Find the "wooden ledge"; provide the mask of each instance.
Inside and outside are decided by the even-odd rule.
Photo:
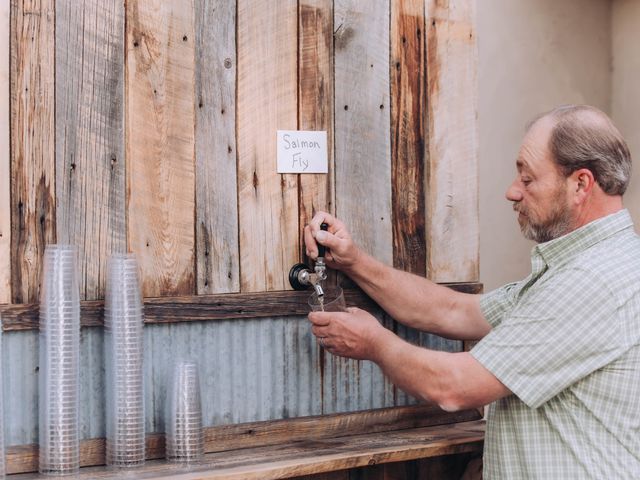
[[[307,301],[311,291],[277,291],[279,292],[240,293],[171,297],[144,298],[145,324],[242,319],[281,317],[295,315],[306,315],[309,311]],[[1,304],[0,314],[4,331],[35,330],[39,329],[39,304]],[[103,300],[81,301],[81,327],[103,326]],[[348,305],[366,309],[376,308],[376,304],[360,288],[345,288],[345,300]],[[457,291],[468,293],[479,293],[483,290],[480,282],[441,284]]]
[[[143,467],[126,471],[125,477],[138,479],[213,480],[259,480],[278,479],[355,468],[370,465],[435,457],[445,455],[483,451],[484,420],[467,422],[378,433],[362,434],[338,438],[306,440],[279,445],[206,454],[200,464],[187,467],[159,461],[150,461]],[[73,478],[82,480],[123,478],[123,471],[108,470],[103,467],[83,468],[80,474]],[[33,474],[11,476],[16,480],[28,480],[40,477]]]

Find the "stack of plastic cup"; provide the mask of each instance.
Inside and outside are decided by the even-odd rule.
[[[40,298],[40,324],[39,345],[40,363],[39,378],[39,469],[41,473],[52,475],[75,474],[79,468],[78,403],[79,363],[80,310],[77,270],[77,248],[71,245],[47,245],[44,254]]]
[[[119,254],[110,257],[108,263],[105,303],[105,349],[107,406],[106,419],[106,465],[121,467],[132,467],[142,465],[145,460],[145,426],[143,360],[143,304],[141,295],[137,261],[133,254]]]
[[[173,386],[168,405],[168,420],[166,424],[166,455],[167,459],[174,462],[187,463],[197,462],[204,454],[204,441],[202,423],[202,411],[197,364],[190,362],[179,362],[176,366],[174,371]]]

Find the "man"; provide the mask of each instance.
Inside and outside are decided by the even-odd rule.
[[[525,279],[483,295],[462,294],[380,263],[355,246],[344,224],[327,213],[319,213],[305,229],[306,252],[315,259],[318,243],[328,247],[327,264],[344,272],[396,320],[414,328],[457,339],[482,339],[470,352],[454,353],[432,351],[408,344],[380,325],[369,313],[353,307],[342,313],[311,313],[312,331],[331,354],[374,361],[397,386],[418,397],[435,402],[448,412],[492,403],[487,416],[484,463],[484,479],[525,479],[640,478],[640,242],[627,211],[623,209],[622,196],[629,182],[631,162],[629,151],[620,133],[604,113],[589,106],[562,106],[539,117],[527,131],[516,162],[517,174],[505,196],[513,203],[523,235],[539,243],[532,250],[532,273]],[[329,223],[329,232],[319,230],[322,221]]]

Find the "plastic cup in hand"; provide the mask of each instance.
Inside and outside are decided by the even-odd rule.
[[[334,288],[328,288],[324,291],[323,300],[322,302],[315,291],[309,298],[308,303],[312,311],[316,311],[337,312],[346,311],[346,306],[344,298],[343,289],[339,286]]]

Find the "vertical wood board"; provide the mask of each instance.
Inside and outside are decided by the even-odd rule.
[[[32,303],[38,300],[41,261],[45,245],[56,241],[55,206],[55,139],[54,120],[55,16],[53,0],[36,0],[28,2],[13,0],[11,6],[11,252],[12,265],[11,278],[13,303]]]
[[[426,74],[424,29],[425,25],[424,12],[424,0],[405,0],[391,3],[391,34],[390,38],[391,50],[391,134],[393,233],[393,267],[423,276],[426,274],[425,200],[425,157],[428,134],[425,123],[426,117]]]
[[[240,290],[236,156],[236,41],[236,2],[224,0],[209,1],[196,0],[195,6],[196,38],[196,75],[195,79],[196,113],[195,147],[196,161],[196,246],[197,294],[205,294],[236,292]]]
[[[424,0],[405,0],[391,3],[391,31],[390,38],[391,60],[390,70],[391,86],[391,136],[393,235],[393,264],[396,268],[422,276],[426,276],[425,187],[425,160],[428,135],[426,124],[426,80]],[[419,343],[419,332],[394,321],[393,330],[401,337],[413,344]],[[416,401],[394,386],[395,397],[406,403]]]
[[[368,252],[386,264],[392,264],[391,189],[389,73],[389,0],[363,2],[352,0],[337,0],[335,4],[334,20],[335,42],[335,147],[336,169],[336,213],[349,226],[355,240]]]
[[[142,271],[143,294],[147,296],[186,295],[195,293],[195,222],[194,96],[195,62],[194,5],[192,0],[187,2],[165,2],[158,0],[131,0],[126,3],[127,28],[126,61],[126,136],[129,248],[138,255]]]
[[[429,134],[427,220],[427,271],[429,278],[437,282],[454,282],[477,281],[479,276],[478,175],[477,163],[478,147],[477,116],[477,50],[475,28],[475,1],[461,0],[451,0],[444,5],[437,0],[426,0],[427,38],[428,126]]]
[[[238,0],[238,171],[241,273],[241,290],[246,292],[280,290],[288,288],[288,273],[290,266],[299,261],[298,194],[297,174],[276,174],[276,130],[281,129],[297,129],[297,0],[287,0],[274,3],[266,0]]]
[[[319,210],[335,213],[335,177],[333,150],[333,3],[329,0],[302,0],[299,6],[299,80],[298,84],[299,112],[299,130],[318,130],[327,132],[328,165],[328,174],[301,174],[299,181],[300,236],[305,226]],[[300,258],[304,257],[305,246],[301,235],[300,240],[301,249]]]
[[[106,264],[109,253],[126,253],[125,206],[124,107],[124,3],[114,0],[85,0],[81,3],[70,0],[59,0],[56,5],[56,196],[59,200],[56,223],[59,242],[77,245],[79,252],[79,280],[82,299],[91,300],[104,297]]]
[[[0,7],[0,303],[9,303],[11,299],[11,239],[10,168],[10,108],[9,104],[10,92],[9,86],[10,82],[10,11],[9,0],[0,0]]]

